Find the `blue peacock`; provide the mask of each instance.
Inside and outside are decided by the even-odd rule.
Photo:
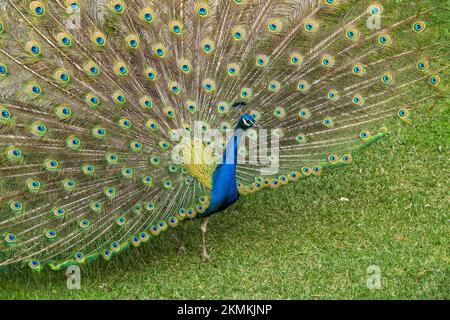
[[[442,75],[449,66],[439,62],[449,54],[440,44],[440,32],[432,17],[434,9],[419,2],[399,4],[393,1],[339,0],[48,0],[6,0],[0,4],[0,267],[25,265],[36,271],[48,267],[55,270],[88,262],[100,257],[108,260],[130,247],[137,247],[168,230],[195,218],[201,219],[202,259],[209,260],[205,238],[208,218],[227,208],[244,196],[266,189],[275,189],[310,176],[318,176],[326,169],[350,164],[357,151],[385,136],[394,122],[409,124],[413,109],[443,95]],[[177,157],[176,150],[182,137],[188,141]],[[197,162],[185,161],[186,156],[206,155]],[[271,152],[259,152],[269,145]],[[185,252],[182,240],[178,251]],[[227,139],[217,138],[218,132]]]

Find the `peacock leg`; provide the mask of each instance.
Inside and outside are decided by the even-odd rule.
[[[180,240],[178,248],[178,255],[185,255],[186,253],[185,243],[185,239],[187,231],[188,222],[185,222],[182,228]]]
[[[202,247],[201,256],[203,261],[205,262],[210,260],[210,256],[207,254],[206,245],[206,235],[207,225],[209,218],[210,217],[205,217],[207,218],[203,218],[201,222],[201,228],[200,226],[201,231],[202,241]]]

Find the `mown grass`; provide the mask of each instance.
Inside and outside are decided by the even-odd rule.
[[[412,125],[404,124],[386,139],[363,151],[350,166],[328,170],[322,177],[305,179],[275,192],[266,191],[241,199],[237,204],[210,220],[208,237],[209,250],[213,258],[209,263],[201,263],[198,222],[192,222],[188,229],[187,256],[177,256],[177,232],[170,232],[150,242],[142,248],[126,252],[109,262],[100,261],[82,268],[82,290],[67,290],[65,273],[45,272],[38,274],[27,271],[13,272],[0,275],[0,299],[254,299],[327,299],[344,298],[393,299],[450,299],[449,203],[448,182],[448,151],[450,135],[448,100],[430,112],[423,108],[411,117]],[[381,268],[382,289],[370,290],[366,287],[367,269],[372,264]]]

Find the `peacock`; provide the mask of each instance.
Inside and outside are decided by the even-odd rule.
[[[411,114],[415,108],[445,95],[444,77],[447,67],[448,52],[433,14],[438,9],[420,1],[314,0],[2,0],[0,8],[0,267],[23,266],[38,271],[44,268],[60,270],[72,265],[81,265],[101,257],[108,260],[130,247],[138,247],[169,229],[186,225],[191,219],[201,219],[202,258],[207,261],[206,234],[208,219],[234,204],[239,198],[266,189],[278,189],[288,184],[321,174],[325,170],[349,165],[361,149],[388,135],[390,126],[395,124],[412,125]],[[185,252],[182,235],[178,252]]]

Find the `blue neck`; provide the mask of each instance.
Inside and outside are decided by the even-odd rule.
[[[200,217],[208,216],[223,210],[238,200],[239,194],[237,189],[236,174],[236,169],[239,143],[240,143],[243,131],[236,128],[227,146],[223,155],[223,163],[219,165],[213,173],[211,197],[210,205],[207,211],[202,215]]]
[[[230,165],[234,167],[234,170],[236,167],[238,153],[238,149],[241,139],[243,132],[243,130],[236,128],[226,147],[225,151],[223,155],[223,165]]]

